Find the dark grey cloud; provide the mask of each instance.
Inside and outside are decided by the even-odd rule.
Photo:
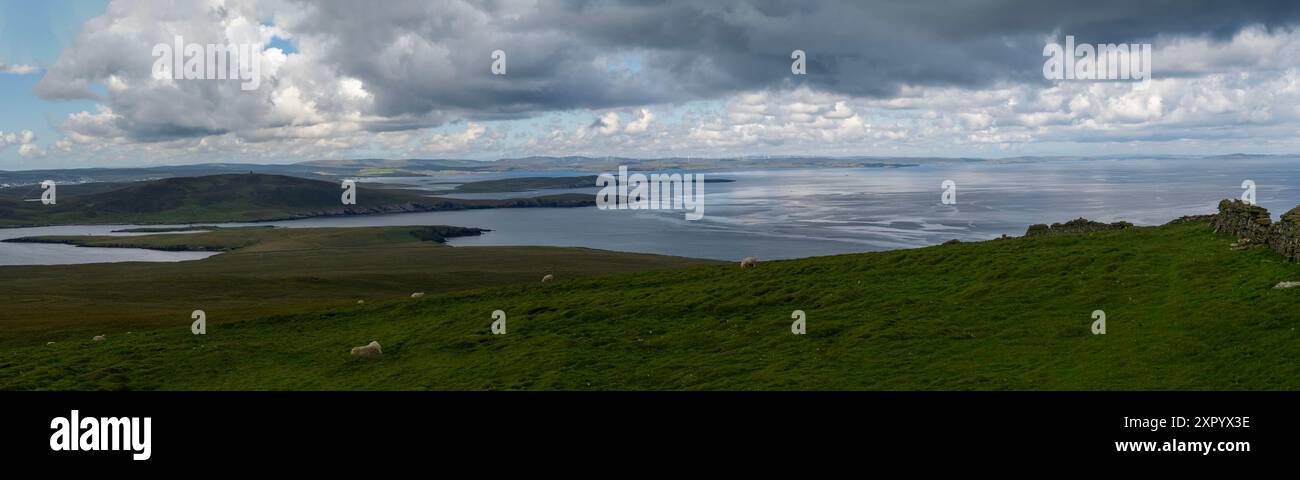
[[[1205,36],[1224,41],[1245,27],[1290,28],[1300,20],[1300,3],[1287,1],[1202,2],[1186,1],[926,1],[922,2],[800,1],[679,1],[629,2],[591,1],[543,2],[539,5],[492,1],[474,5],[433,2],[385,2],[377,4],[341,0],[303,3],[309,14],[296,31],[333,39],[326,58],[343,73],[363,80],[376,96],[379,115],[417,115],[444,109],[463,110],[471,117],[483,119],[528,115],[537,111],[615,107],[711,98],[750,89],[799,84],[856,96],[889,97],[902,85],[979,87],[1002,81],[1021,83],[1041,82],[1043,38],[1054,33],[1075,35],[1082,43],[1148,42],[1160,37]],[[507,52],[509,71],[503,78],[489,75],[490,51],[499,48]],[[800,48],[808,53],[808,75],[797,77],[790,74],[790,51]],[[632,72],[610,71],[596,60],[635,61],[640,68]],[[375,55],[403,44],[411,45],[409,57]],[[435,52],[444,62],[426,61]]]

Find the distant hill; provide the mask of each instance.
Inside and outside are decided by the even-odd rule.
[[[485,161],[457,159],[357,159],[317,160],[288,164],[213,163],[188,165],[112,168],[90,168],[0,171],[0,197],[8,188],[38,185],[42,180],[53,180],[61,184],[136,181],[236,173],[274,174],[325,180],[354,177],[413,177],[433,175],[530,171],[583,172],[590,174],[615,171],[620,166],[642,171],[680,171],[801,168],[891,168],[930,164],[974,163],[1030,163],[1094,158],[1117,159],[1139,158],[1144,159],[1186,158],[1189,156],[1153,155],[1130,156],[1120,155],[1087,157],[1079,156],[1031,156],[992,158],[946,157],[914,157],[765,155],[719,158],[685,157],[650,158],[566,156],[560,157],[536,156]],[[1229,161],[1251,158],[1267,158],[1271,155],[1232,154],[1198,158],[1218,158]]]
[[[616,171],[619,165],[642,171],[666,171],[774,168],[861,168],[910,166],[918,163],[919,159],[862,157],[842,158],[780,156],[725,158],[675,157],[647,159],[619,157],[534,157],[488,161],[445,159],[368,159],[320,160],[278,165],[223,163],[129,168],[95,168],[0,171],[0,195],[9,188],[39,185],[42,180],[52,180],[61,184],[138,181],[171,178],[243,173],[283,175],[322,180],[359,177],[413,177],[443,174],[495,173],[517,171],[553,171],[597,173]],[[978,159],[928,159],[927,162],[978,161]]]
[[[62,185],[97,182],[134,182],[176,177],[189,177],[228,174],[243,174],[250,173],[288,175],[307,178],[326,179],[349,175],[355,170],[344,167],[332,168],[302,164],[273,165],[211,163],[205,164],[147,167],[56,169],[13,171],[0,171],[0,192],[7,187],[36,185],[45,180],[52,180]]]
[[[506,200],[462,200],[431,197],[415,191],[379,189],[359,187],[355,205],[343,205],[341,201],[342,189],[340,183],[287,176],[244,173],[172,178],[133,183],[59,186],[57,205],[22,200],[16,195],[0,195],[0,226],[49,225],[95,223],[180,223],[278,220],[319,216],[376,214],[480,208],[544,207],[566,207],[595,205],[591,195],[568,195]],[[28,196],[39,199],[39,188]]]

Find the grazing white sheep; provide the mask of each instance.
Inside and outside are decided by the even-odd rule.
[[[1272,288],[1277,289],[1284,289],[1296,287],[1300,286],[1300,281],[1284,281],[1279,283]]]
[[[546,274],[542,279],[542,283],[546,283],[554,280],[554,276],[550,274]]]
[[[362,305],[366,303],[365,302],[364,300],[358,300],[357,303],[358,305]]]
[[[351,349],[351,355],[357,357],[369,359],[377,359],[382,355],[382,351],[380,345],[377,341],[373,341],[364,346],[355,347]]]
[[[92,338],[92,341],[102,341],[106,340],[106,337],[103,335],[97,335]]]
[[[425,294],[424,292],[415,292],[417,293],[412,293],[410,297],[413,298],[420,298],[426,295]]]
[[[756,266],[757,261],[756,257],[750,256],[751,257],[746,257],[741,260],[740,265],[743,268],[752,268]]]

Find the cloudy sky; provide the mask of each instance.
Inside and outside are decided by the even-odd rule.
[[[3,1],[0,12],[0,169],[228,162],[276,163],[333,158],[498,158],[534,155],[711,156],[766,154],[914,156],[971,156],[1246,153],[1300,153],[1300,6],[1297,2],[1077,1],[599,1],[496,1],[54,0],[47,2]],[[1057,81],[1043,78],[1044,45],[1063,42],[1068,34],[1083,44],[1151,43],[1152,82],[1143,89],[1131,82]],[[259,54],[259,88],[244,91],[239,80],[156,79],[154,48],[180,37],[187,43],[248,45]],[[806,75],[791,73],[793,50],[806,52]],[[494,50],[506,52],[505,75],[492,74]]]

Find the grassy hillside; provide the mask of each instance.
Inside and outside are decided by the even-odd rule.
[[[316,311],[368,302],[408,298],[412,292],[434,293],[507,284],[536,283],[547,273],[562,278],[709,264],[713,262],[672,257],[550,247],[445,247],[437,239],[469,233],[458,227],[371,227],[302,229],[272,228],[223,229],[206,233],[166,234],[126,237],[53,237],[48,239],[97,246],[128,246],[164,249],[232,251],[202,260],[174,263],[139,262],[77,265],[0,267],[0,291],[4,292],[4,308],[0,308],[0,348],[79,339],[107,332],[114,335],[185,323],[193,310],[204,309],[210,321],[224,323],[270,315]]]
[[[1230,251],[1233,239],[1213,234],[1204,222],[1086,234],[1003,240],[907,250],[760,263],[756,269],[742,270],[733,264],[583,278],[458,291],[360,305],[329,305],[312,313],[278,315],[210,327],[207,336],[190,335],[186,310],[170,325],[126,334],[102,325],[108,341],[90,342],[89,335],[51,345],[18,345],[0,350],[0,387],[12,389],[796,389],[1300,389],[1300,289],[1272,290],[1279,280],[1300,280],[1300,267],[1265,249]],[[349,348],[373,340],[380,341],[386,355],[376,362],[350,358]],[[491,312],[508,312],[508,335],[490,335]],[[1089,331],[1094,309],[1106,312],[1109,333],[1096,337]],[[807,312],[807,336],[790,335],[791,311]],[[160,288],[170,303],[182,295],[171,285]],[[354,275],[357,284],[373,280],[367,275]]]
[[[358,188],[355,205],[343,205],[341,201],[342,189],[340,183],[276,175],[252,174],[225,174],[209,176],[169,178],[151,181],[102,185],[93,184],[60,186],[56,205],[46,205],[21,199],[40,197],[40,189],[35,187],[12,189],[0,195],[0,226],[54,225],[63,224],[178,223],[256,221],[316,216],[489,208],[549,206],[557,207],[594,205],[594,196],[569,195],[507,200],[464,200],[430,197],[414,191]]]

